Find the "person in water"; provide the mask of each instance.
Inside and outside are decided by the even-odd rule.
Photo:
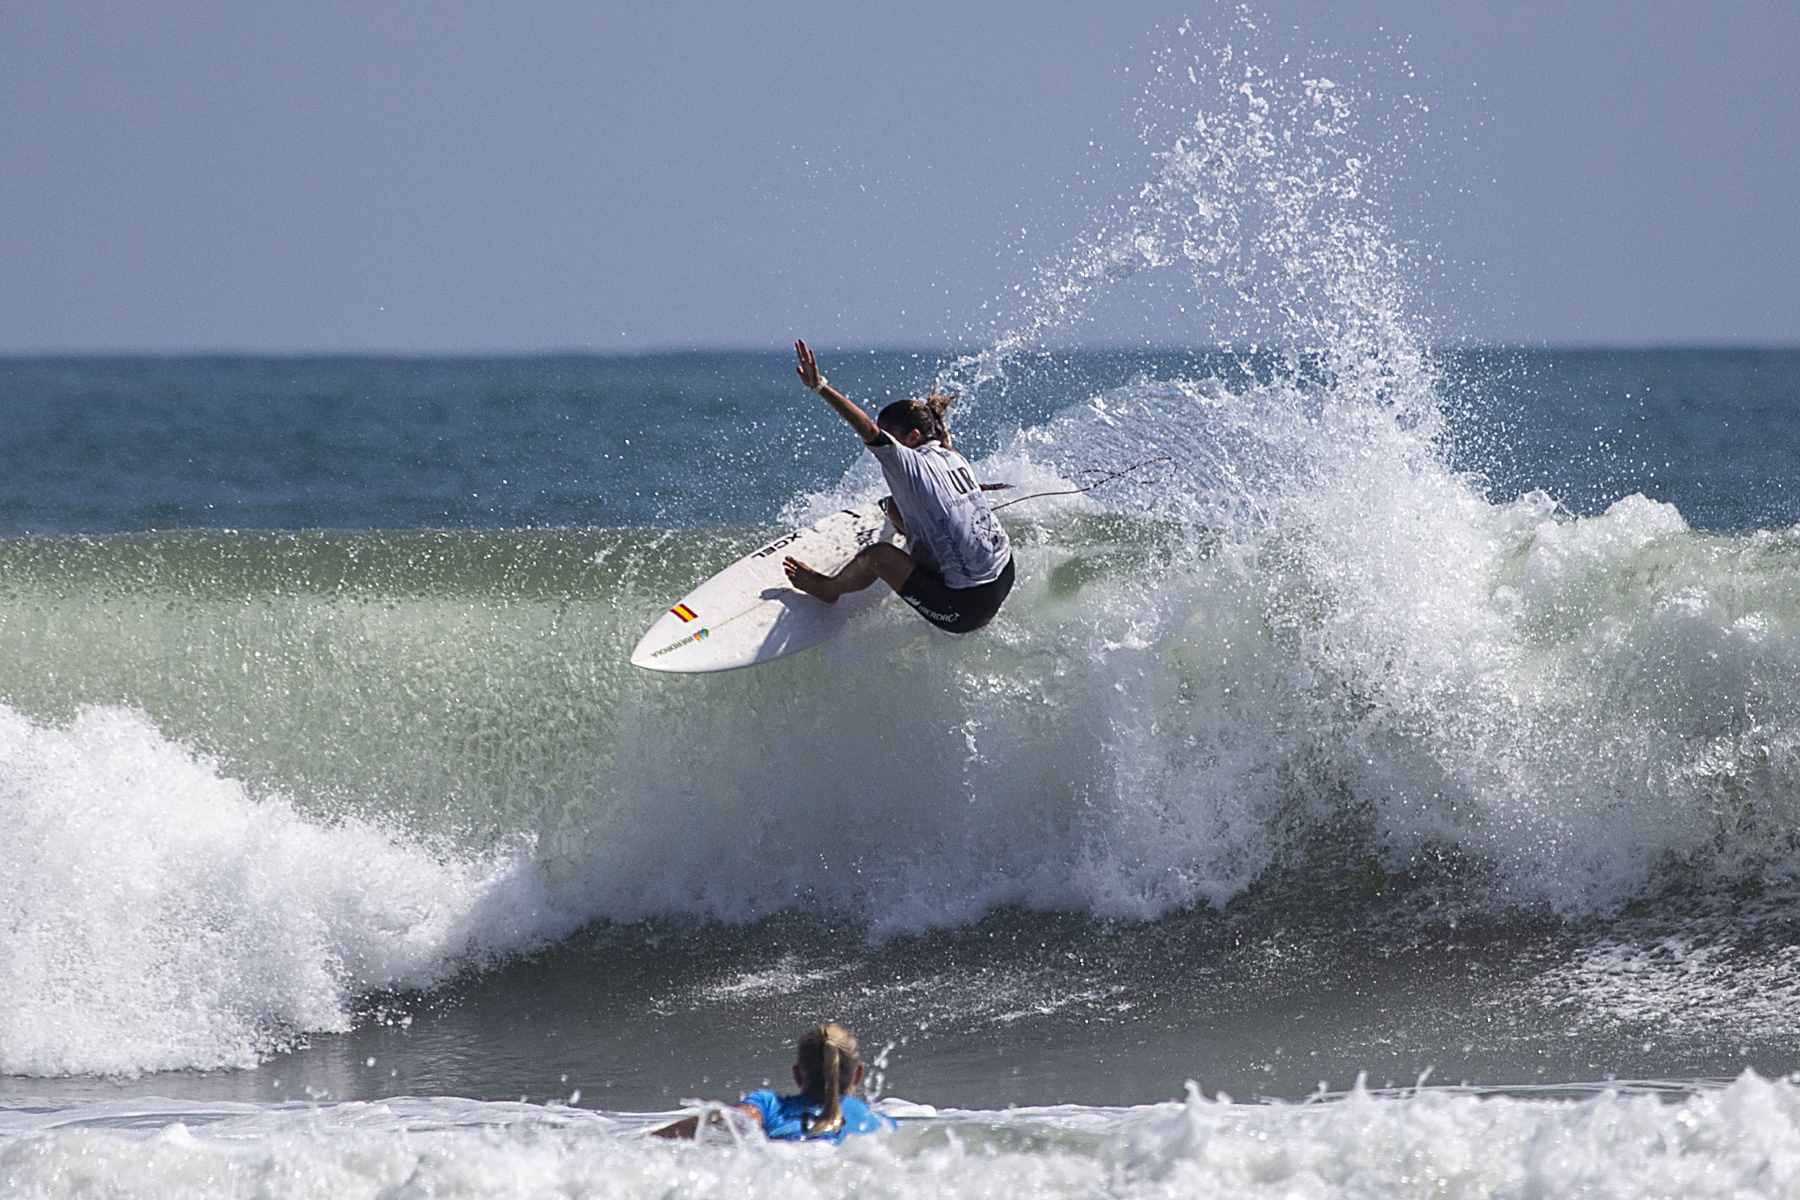
[[[874,1112],[856,1092],[864,1076],[864,1067],[858,1056],[858,1042],[847,1029],[834,1023],[821,1023],[799,1038],[792,1076],[800,1092],[783,1096],[768,1088],[747,1092],[732,1109],[757,1125],[772,1140],[820,1140],[840,1143],[846,1136],[889,1131],[897,1126],[892,1118]],[[694,1138],[703,1118],[692,1116],[655,1130],[654,1136],[669,1138]]]
[[[853,428],[879,462],[892,495],[885,509],[897,529],[908,537],[906,551],[884,542],[866,547],[838,572],[828,576],[789,556],[783,564],[792,586],[827,603],[882,580],[935,627],[960,635],[976,631],[991,621],[1013,587],[1014,569],[1009,538],[987,504],[967,461],[955,451],[943,416],[954,397],[933,394],[925,400],[903,400],[887,405],[873,421],[859,406],[828,384],[806,342],[796,341],[797,371],[804,385],[816,393]]]

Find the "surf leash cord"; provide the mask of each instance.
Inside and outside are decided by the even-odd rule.
[[[990,511],[996,512],[1009,506],[1031,500],[1053,496],[1083,494],[1149,466],[1173,461],[1170,455],[1159,455],[1139,461],[1126,467],[1114,470],[1096,469],[1079,472],[1076,474],[1091,474],[1100,473],[1102,477],[1084,486],[1067,489],[1040,492],[1008,500],[1003,503],[990,506]]]

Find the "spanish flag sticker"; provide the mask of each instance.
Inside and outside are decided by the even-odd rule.
[[[681,603],[673,607],[670,611],[684,622],[690,622],[697,619],[697,614],[690,608],[685,603]]]

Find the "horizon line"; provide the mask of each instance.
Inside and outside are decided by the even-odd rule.
[[[75,359],[191,358],[198,359],[313,359],[336,358],[402,359],[577,358],[614,359],[716,354],[787,354],[789,346],[735,342],[711,345],[694,343],[622,348],[601,348],[589,346],[487,348],[180,348],[96,347],[49,349],[0,348],[0,361]],[[1792,341],[1705,339],[1673,339],[1666,341],[1474,341],[1446,341],[1430,345],[1432,352],[1545,352],[1568,353],[1702,351],[1725,352],[1800,352],[1800,338]],[[1275,348],[1267,343],[1198,345],[1101,342],[1051,346],[1013,353],[1015,357],[1076,353],[1117,354],[1206,354],[1261,353]],[[983,349],[941,344],[851,342],[837,345],[818,343],[820,351],[835,354],[887,354],[937,357],[981,353]]]

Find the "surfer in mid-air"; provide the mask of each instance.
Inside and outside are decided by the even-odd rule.
[[[1014,584],[1014,569],[1009,538],[989,507],[967,461],[953,449],[944,414],[954,397],[933,394],[925,400],[901,400],[888,405],[874,419],[825,380],[807,343],[796,341],[797,372],[804,385],[818,395],[852,427],[880,464],[892,496],[885,509],[897,529],[907,537],[907,550],[881,542],[866,547],[838,572],[828,576],[789,556],[783,564],[792,586],[827,603],[883,581],[932,625],[962,635],[980,629],[995,616]]]

